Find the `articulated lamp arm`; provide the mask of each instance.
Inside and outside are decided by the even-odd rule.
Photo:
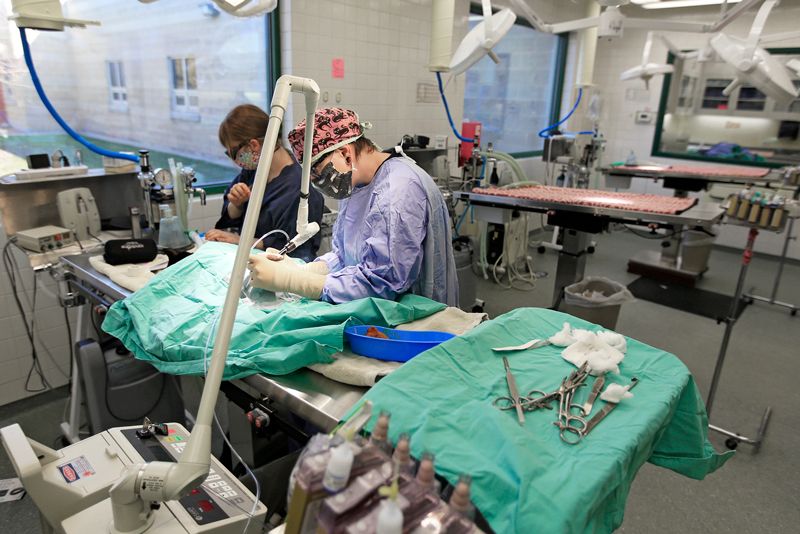
[[[237,251],[228,289],[221,314],[195,425],[179,462],[153,462],[129,466],[125,474],[110,490],[116,532],[140,532],[152,521],[151,504],[176,499],[201,483],[208,475],[210,461],[213,412],[222,379],[232,331],[243,283],[243,278],[251,250],[249,246],[239,246]],[[315,108],[319,97],[319,88],[314,80],[285,75],[278,79],[273,95],[268,126],[241,234],[253,238],[279,132],[291,92],[304,93],[308,115],[305,138],[306,157],[303,163],[302,190],[307,197],[310,181],[310,158],[313,136]],[[306,197],[305,220],[307,226],[307,201]]]

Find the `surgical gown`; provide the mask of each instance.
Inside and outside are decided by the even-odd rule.
[[[458,306],[458,284],[451,240],[450,219],[444,199],[430,176],[407,157],[391,157],[382,164],[369,184],[355,188],[351,196],[340,203],[340,212],[334,227],[331,251],[316,260],[326,262],[330,271],[323,288],[322,299],[329,302],[338,303],[366,297],[379,297],[392,300],[405,293],[414,293],[453,306]]]

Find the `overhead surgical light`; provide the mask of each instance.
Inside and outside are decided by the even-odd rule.
[[[278,0],[213,0],[217,6],[228,14],[239,17],[246,17],[255,16],[271,12],[277,7]]]
[[[674,56],[683,59],[696,58],[698,62],[703,62],[708,61],[713,54],[713,50],[708,46],[696,51],[684,52],[677,48],[667,37],[656,32],[648,32],[643,52],[642,61],[641,65],[628,69],[621,74],[620,79],[623,81],[638,79],[645,81],[645,85],[649,90],[649,82],[654,76],[667,74],[671,74],[674,70],[673,65],[667,64],[661,64],[650,62],[650,58],[653,41],[657,38],[663,42]]]
[[[800,60],[796,59],[792,59],[786,63],[786,66],[796,73],[796,76],[800,77]]]
[[[794,31],[762,36],[765,23],[772,9],[778,4],[780,0],[765,0],[761,6],[755,18],[748,37],[744,39],[723,33],[719,33],[710,38],[707,48],[693,52],[682,52],[665,37],[649,32],[643,52],[643,60],[641,65],[624,71],[621,75],[621,80],[643,79],[647,85],[653,76],[673,72],[670,65],[650,63],[649,57],[654,37],[659,37],[676,57],[685,58],[695,57],[699,62],[708,61],[714,54],[736,71],[735,79],[723,92],[727,97],[736,87],[747,84],[755,87],[778,103],[785,103],[796,98],[798,91],[793,82],[790,70],[767,52],[759,43],[772,42],[800,37],[800,32]],[[677,4],[677,0],[659,4]],[[743,4],[734,9],[740,9]]]
[[[642,1],[633,0],[634,4],[638,4],[645,9],[661,9],[682,8],[699,7],[703,6],[720,5],[726,3],[725,0],[669,0],[665,1],[651,0]],[[743,0],[727,0],[727,4],[732,4],[739,3]]]
[[[228,14],[239,17],[246,17],[255,16],[271,12],[277,7],[278,0],[213,0],[213,3]],[[152,3],[158,0],[138,0],[142,3]]]
[[[709,23],[685,21],[627,17],[619,11],[619,6],[628,4],[630,0],[596,0],[599,5],[606,8],[597,16],[556,23],[547,23],[541,19],[529,4],[529,0],[509,0],[517,12],[521,13],[537,31],[557,34],[593,28],[597,28],[598,36],[609,38],[622,36],[624,28],[637,28],[660,31],[680,31],[706,33],[714,33],[728,25],[743,12],[750,8],[760,4],[765,0],[739,0],[737,5],[724,11],[716,21]],[[642,0],[633,0],[643,8],[650,9],[666,4],[676,4],[678,0],[667,2],[646,2]],[[700,5],[720,4],[725,0],[691,0],[699,2],[707,1],[709,4],[695,4]]]
[[[508,8],[503,9],[493,15],[490,0],[482,0],[483,20],[474,27],[462,40],[451,59],[449,67],[450,73],[454,76],[464,72],[487,54],[495,63],[499,63],[499,59],[492,49],[510,30],[516,20],[516,15]]]
[[[12,15],[8,18],[14,21],[19,28],[27,28],[51,31],[62,31],[67,27],[75,27],[84,28],[88,25],[100,25],[98,21],[64,18],[61,3],[57,0],[12,0]]]
[[[645,83],[645,87],[649,89],[649,81],[653,76],[671,73],[674,71],[674,66],[667,64],[658,64],[649,61],[654,34],[653,32],[648,32],[646,42],[643,51],[642,61],[641,65],[632,68],[625,71],[621,74],[620,79],[624,81],[636,79],[642,79]]]
[[[721,33],[711,38],[710,44],[718,56],[735,71],[735,79],[722,92],[727,96],[737,87],[744,85],[753,86],[780,104],[786,103],[798,97],[798,91],[792,80],[792,74],[786,66],[759,45],[766,20],[773,8],[777,5],[779,0],[766,0],[759,10],[754,20],[748,37],[744,39]],[[787,38],[789,34],[781,34],[781,38]],[[794,32],[799,36],[800,32]]]

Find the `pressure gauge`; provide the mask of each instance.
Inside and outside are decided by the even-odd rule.
[[[162,187],[165,188],[172,186],[172,175],[168,169],[162,169],[160,168],[155,170],[155,182]]]

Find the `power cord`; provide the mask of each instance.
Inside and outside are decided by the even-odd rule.
[[[257,478],[249,466],[241,457],[226,435],[218,419],[215,410],[213,416],[216,426],[232,453],[244,468],[253,481],[256,489],[256,498],[251,509],[248,514],[248,520],[243,530],[243,534],[248,532],[249,526],[260,502],[261,490],[260,484]],[[204,380],[207,373],[209,347],[212,339],[214,337],[217,324],[221,315],[221,309],[216,315],[211,325],[204,350],[203,361],[204,370],[203,374]],[[239,505],[226,500],[226,502],[230,502],[240,509]]]
[[[67,333],[70,360],[69,361],[69,380],[71,381],[73,377],[74,360],[75,356],[74,349],[74,345],[72,337],[72,331],[68,313],[67,307],[63,307],[64,316]]]
[[[87,227],[87,234],[91,237],[97,241],[98,241],[99,245],[104,246],[105,246],[105,243],[99,238],[93,234],[89,230]]]
[[[34,273],[33,301],[28,303],[31,310],[30,324],[19,294],[17,279],[24,289],[24,285],[22,281],[21,271],[10,249],[11,244],[17,241],[12,236],[3,247],[2,257],[4,266],[11,283],[12,294],[23,323],[31,348],[31,364],[26,377],[24,388],[26,392],[36,393],[52,389],[52,385],[47,380],[42,369],[34,338],[36,291],[36,281]],[[35,372],[39,377],[40,386],[35,388],[30,385]],[[27,294],[23,292],[27,301]]]
[[[622,226],[628,231],[637,236],[644,239],[659,240],[669,239],[670,238],[681,235],[685,230],[676,230],[669,234],[645,234],[636,230],[635,230],[628,225],[623,224]]]

